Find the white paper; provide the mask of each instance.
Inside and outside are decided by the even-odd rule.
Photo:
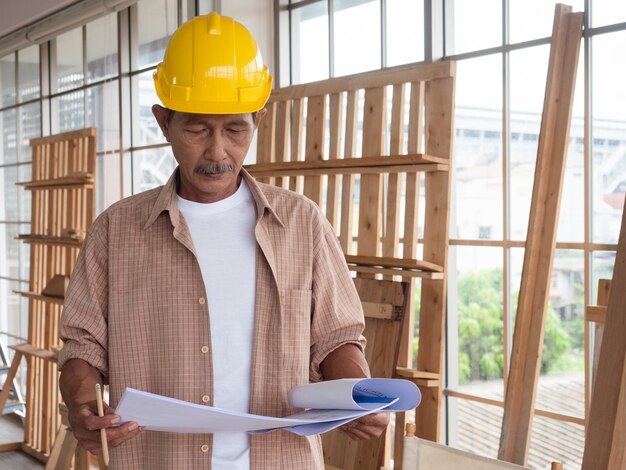
[[[273,431],[279,429],[287,430],[300,435],[319,434],[376,411],[407,411],[417,406],[421,398],[419,390],[412,382],[399,379],[341,379],[296,387],[290,393],[290,402],[291,406],[311,409],[283,418],[270,417],[236,412],[187,402],[129,388],[125,390],[116,410],[122,422],[134,421],[148,430],[187,433],[211,433],[215,432],[244,431],[256,433]]]

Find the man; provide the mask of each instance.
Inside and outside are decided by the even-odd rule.
[[[360,303],[332,228],[312,201],[286,190],[257,183],[241,168],[271,90],[271,78],[250,33],[233,19],[213,13],[187,22],[175,32],[155,76],[156,91],[165,107],[153,105],[154,115],[179,165],[165,186],[122,200],[109,208],[94,223],[81,250],[66,297],[60,334],[65,343],[59,359],[61,392],[68,407],[71,427],[77,439],[91,452],[100,453],[100,429],[105,427],[111,451],[111,468],[138,469],[310,469],[323,468],[319,435],[307,438],[281,431],[259,436],[242,433],[180,434],[144,431],[137,423],[120,423],[113,410],[126,386],[204,405],[281,417],[295,412],[287,403],[287,392],[298,384],[345,377],[366,377],[369,373],[362,351],[363,318]],[[349,424],[343,429],[356,439],[380,435],[389,417],[379,413]],[[96,415],[95,383],[109,383],[111,405],[103,418]]]

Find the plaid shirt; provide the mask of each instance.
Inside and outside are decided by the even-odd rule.
[[[202,277],[189,231],[176,203],[176,170],[165,186],[119,201],[99,216],[91,228],[79,255],[66,296],[60,334],[65,344],[59,356],[59,367],[72,358],[83,359],[99,370],[109,383],[111,406],[116,406],[126,386],[200,404],[213,405],[213,376],[208,305]],[[360,302],[332,227],[315,204],[301,196],[283,189],[258,183],[242,170],[254,198],[257,212],[256,311],[253,347],[250,413],[284,417],[297,411],[288,405],[287,393],[294,386],[321,379],[320,364],[331,351],[346,343],[364,344],[362,333],[364,322]],[[209,469],[211,465],[212,434],[177,434],[144,431],[140,436],[111,451],[111,469]],[[301,437],[279,430],[269,434],[251,437],[251,469],[323,469],[323,461],[319,436]]]

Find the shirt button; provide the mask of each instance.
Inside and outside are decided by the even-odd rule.
[[[207,403],[211,400],[210,399],[209,395],[205,395],[202,397],[202,401],[205,403]]]
[[[207,346],[202,346],[201,351],[201,352],[205,354],[208,353],[209,349],[209,347]]]
[[[200,297],[198,300],[198,301],[200,305],[204,305],[206,301],[204,297]]]
[[[206,444],[205,444],[201,446],[201,451],[204,453],[208,452],[209,448],[210,447]]]

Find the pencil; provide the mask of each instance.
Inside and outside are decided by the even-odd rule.
[[[100,432],[101,434],[102,455],[104,462],[108,467],[109,461],[108,446],[105,428],[101,428]],[[96,393],[98,414],[100,417],[104,417],[103,403],[101,389],[99,382],[96,386]]]

